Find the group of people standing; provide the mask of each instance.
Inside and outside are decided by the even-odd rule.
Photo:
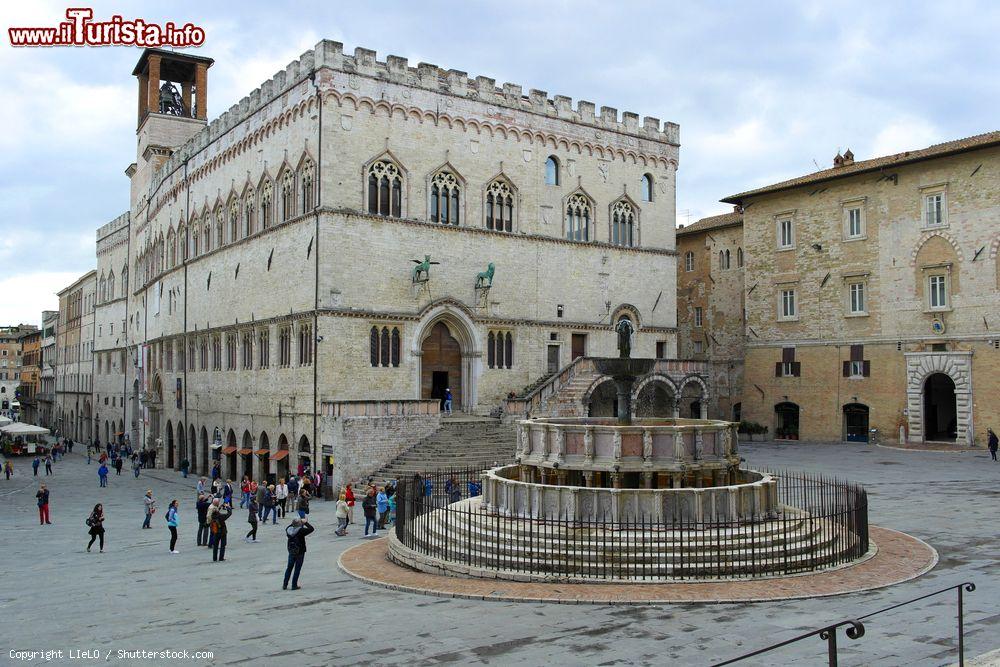
[[[369,536],[369,529],[373,537],[377,535],[378,530],[385,529],[388,522],[394,517],[396,506],[396,487],[394,481],[390,481],[384,486],[376,486],[369,480],[361,505],[365,519],[365,537]],[[335,533],[338,537],[347,535],[347,526],[353,522],[353,509],[356,503],[356,498],[351,484],[347,484],[339,496],[335,513],[338,523],[338,527]]]

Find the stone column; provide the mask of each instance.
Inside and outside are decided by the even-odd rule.
[[[148,68],[147,103],[147,109],[151,112],[159,112],[159,95],[160,77],[161,55],[151,55],[147,59]]]
[[[653,472],[648,471],[643,473],[644,483],[644,489],[652,489]]]
[[[621,489],[621,474],[618,472],[613,472],[612,475],[612,487],[616,489]]]
[[[192,82],[184,82],[182,85],[182,101],[184,110],[188,117],[191,117]]]
[[[207,120],[207,65],[203,63],[196,64],[195,78],[196,112],[193,117],[202,120]],[[150,60],[153,60],[151,55]]]
[[[585,471],[583,473],[582,472],[586,487],[593,487],[593,471]]]
[[[144,116],[148,111],[148,91],[149,79],[147,74],[143,74],[138,77],[138,119],[140,123]]]

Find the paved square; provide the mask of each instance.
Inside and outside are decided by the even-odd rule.
[[[707,665],[837,619],[855,616],[966,580],[975,582],[978,590],[966,596],[966,649],[969,657],[997,648],[1000,584],[996,576],[1000,468],[984,453],[905,452],[861,445],[795,445],[743,445],[748,465],[784,466],[859,480],[870,490],[872,523],[906,532],[929,542],[942,556],[938,567],[919,579],[887,589],[833,598],[746,605],[668,605],[645,607],[504,603],[420,596],[363,585],[336,569],[339,553],[360,540],[357,526],[346,539],[333,536],[333,503],[313,502],[314,525],[299,592],[280,590],[286,554],[282,526],[261,525],[259,544],[243,544],[246,512],[237,510],[230,522],[230,547],[226,563],[213,564],[207,549],[195,547],[194,476],[185,480],[172,471],[145,472],[139,479],[112,475],[108,489],[99,489],[96,468],[77,453],[56,464],[53,477],[32,479],[29,459],[17,458],[15,478],[0,482],[0,512],[5,530],[0,552],[5,574],[0,592],[4,622],[2,662],[12,662],[8,650],[97,649],[114,653],[120,649],[212,651],[215,659],[189,661],[194,664],[282,664],[311,665],[483,663],[498,664],[660,664]],[[945,665],[955,662],[955,599],[940,597],[871,619],[866,637],[856,642],[840,637],[842,665]],[[824,656],[824,644],[815,639],[743,664],[819,664]],[[106,554],[86,553],[87,529],[83,521],[96,501],[105,503],[107,536]],[[161,514],[172,497],[181,500],[180,555],[168,554],[168,532]],[[50,486],[52,526],[39,527],[34,495],[37,480]],[[161,509],[150,530],[141,530],[143,492],[152,487]]]

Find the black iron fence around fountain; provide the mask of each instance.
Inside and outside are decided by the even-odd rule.
[[[395,536],[401,545],[418,557],[461,573],[516,577],[520,574],[575,580],[670,580],[733,579],[788,575],[826,569],[856,561],[870,552],[867,492],[857,484],[822,476],[784,470],[764,470],[778,479],[780,510],[776,517],[750,521],[675,522],[653,521],[641,515],[594,521],[555,516],[536,518],[509,516],[483,508],[475,498],[479,493],[480,469],[457,469],[432,472],[398,481]]]

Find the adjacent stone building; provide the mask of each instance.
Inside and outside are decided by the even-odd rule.
[[[96,433],[102,443],[110,442],[118,433],[127,433],[133,442],[141,442],[140,406],[137,391],[128,392],[126,370],[131,365],[139,341],[129,339],[125,324],[127,315],[129,228],[130,218],[127,211],[97,230],[96,250],[97,260],[97,289],[94,316],[94,354],[93,399]]]
[[[744,249],[742,211],[737,211],[705,218],[687,226],[679,227],[676,234],[678,261],[677,288],[678,356],[682,359],[707,361],[712,392],[708,417],[740,421],[745,347],[744,271],[747,257]]]
[[[59,317],[59,311],[43,311],[40,347],[40,390],[36,397],[38,417],[37,425],[52,429],[56,428],[54,416],[55,412],[55,391],[56,375],[55,371],[57,355],[56,334]]]
[[[59,322],[56,346],[57,352],[55,387],[55,419],[52,427],[65,437],[80,441],[89,441],[94,430],[92,397],[94,304],[96,299],[96,272],[91,270],[59,292]]]
[[[0,409],[5,411],[15,409],[17,390],[21,380],[21,370],[23,354],[22,347],[22,337],[38,329],[34,325],[20,324],[0,327]]]
[[[21,337],[21,362],[19,378],[18,397],[20,405],[20,420],[32,424],[38,424],[38,412],[37,395],[40,390],[41,368],[41,345],[42,331],[36,329],[35,331],[26,333]]]
[[[109,432],[116,417],[143,446],[163,448],[160,460],[174,468],[185,457],[202,473],[219,457],[226,475],[284,475],[299,465],[320,464],[333,471],[331,438],[321,434],[317,414],[339,414],[329,405],[346,401],[438,400],[449,387],[456,410],[486,414],[507,396],[583,356],[615,354],[614,323],[628,317],[636,327],[633,355],[676,358],[675,172],[680,149],[677,125],[546,93],[421,63],[416,68],[395,55],[380,61],[366,48],[347,55],[339,43],[323,41],[209,124],[205,112],[210,58],[146,49],[133,72],[139,83],[137,158],[127,172],[132,182],[130,210],[99,235],[100,269],[125,289],[101,299],[98,322],[100,430]],[[125,409],[114,406],[124,350]],[[120,232],[127,227],[127,261],[119,274]]]
[[[885,440],[981,442],[1000,410],[1000,265],[1000,131],[879,158],[856,162],[850,151],[836,157],[833,168],[729,197],[723,200],[743,207],[748,331],[742,416],[768,425],[776,437],[831,441],[868,439],[871,427]]]

